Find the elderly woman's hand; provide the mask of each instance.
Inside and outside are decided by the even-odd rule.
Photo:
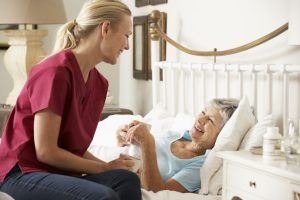
[[[128,128],[129,128],[125,137],[125,141],[126,141],[129,143],[134,143],[140,145],[146,144],[149,143],[149,140],[154,140],[153,136],[151,134],[147,125],[141,122],[137,121],[132,121],[134,122],[130,123]]]

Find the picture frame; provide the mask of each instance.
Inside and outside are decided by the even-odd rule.
[[[155,5],[160,4],[168,3],[168,0],[149,0],[149,4],[151,5]]]
[[[148,16],[138,16],[133,18],[133,77],[137,79],[147,80],[148,78],[148,46],[149,42],[148,31]]]
[[[166,41],[161,38],[159,40],[159,61],[165,61],[166,59]],[[159,22],[159,25],[161,29],[164,33],[167,33],[167,13],[163,12],[161,12],[161,18]],[[152,79],[152,74],[151,57],[151,39],[149,36],[148,58],[148,79]],[[163,80],[163,72],[161,68],[160,71],[160,80]],[[148,27],[149,29],[149,26]]]
[[[19,28],[18,25],[2,25],[1,23],[0,28],[0,50],[7,50],[9,46],[7,40],[7,39],[4,34],[3,31],[6,30],[14,30]]]
[[[136,7],[140,7],[144,6],[149,5],[149,0],[135,0],[135,5]]]

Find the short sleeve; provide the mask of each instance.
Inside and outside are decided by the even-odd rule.
[[[29,99],[31,105],[32,113],[35,113],[43,109],[49,108],[55,113],[61,116],[63,115],[64,108],[68,97],[70,92],[69,85],[69,77],[67,69],[60,68],[56,68],[52,67],[54,68],[49,68],[44,70],[30,78],[28,85],[28,89]]]
[[[189,164],[184,168],[182,169],[171,178],[175,180],[179,183],[190,192],[194,192],[199,190],[200,186],[200,167],[203,165],[204,159],[200,158],[197,160]]]

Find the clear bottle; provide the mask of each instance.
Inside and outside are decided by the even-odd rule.
[[[283,147],[282,149],[283,149],[285,157],[287,164],[298,165],[299,167],[300,163],[300,139],[294,128],[293,120],[292,122],[290,119],[289,124],[289,126],[288,135],[284,138],[282,143]]]
[[[280,133],[279,135],[279,131],[278,127],[268,127],[267,130],[266,134],[264,134],[263,139],[263,158],[270,159],[274,159],[278,158],[279,155],[280,157],[280,146],[282,137]]]

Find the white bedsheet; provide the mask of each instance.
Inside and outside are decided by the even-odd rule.
[[[142,189],[142,199],[145,200],[221,200],[222,197],[221,196],[209,195],[203,195],[192,193],[181,193],[179,192],[166,190],[162,191],[156,193]]]

